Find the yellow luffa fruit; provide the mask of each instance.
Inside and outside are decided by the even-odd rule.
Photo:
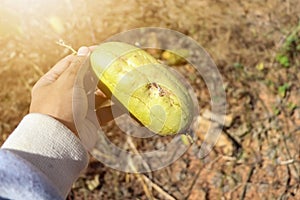
[[[120,103],[138,120],[146,127],[152,131],[160,135],[172,135],[184,131],[191,123],[193,115],[193,105],[192,100],[186,89],[176,76],[145,51],[129,44],[118,42],[108,42],[100,45],[92,52],[90,60],[93,69],[100,81],[116,99]]]

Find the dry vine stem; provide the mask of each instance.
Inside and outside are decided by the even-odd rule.
[[[61,39],[57,41],[56,44],[58,44],[58,45],[66,48],[72,51],[72,55],[73,53],[74,55],[78,53],[76,52],[78,51],[74,50],[75,49],[71,47],[73,46],[65,44],[65,42]]]

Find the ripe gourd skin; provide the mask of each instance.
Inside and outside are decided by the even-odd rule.
[[[99,45],[92,53],[90,59],[92,67],[100,81],[119,102],[137,119],[146,127],[152,131],[160,135],[172,135],[184,131],[191,123],[193,115],[193,105],[192,100],[186,89],[176,76],[145,51],[129,44],[118,42],[109,42]]]

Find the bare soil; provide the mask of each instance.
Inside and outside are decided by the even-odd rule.
[[[209,120],[196,131],[200,139],[177,161],[164,169],[144,174],[129,174],[111,169],[92,158],[88,167],[74,185],[67,199],[249,199],[300,199],[299,185],[300,181],[300,71],[300,5],[298,0],[260,0],[246,1],[236,0],[232,1],[218,0],[172,0],[160,1],[130,0],[97,1],[87,0],[42,1],[38,2],[29,0],[26,6],[21,5],[22,0],[5,0],[0,2],[0,100],[0,144],[2,144],[24,116],[28,113],[31,89],[35,82],[61,58],[72,52],[56,44],[59,38],[76,49],[83,45],[87,46],[97,44],[114,34],[134,28],[151,26],[169,28],[183,33],[191,37],[206,49],[216,63],[223,78],[228,105],[227,114],[230,124],[222,129],[223,133],[214,149],[207,157],[200,159],[197,153],[206,127]],[[175,67],[182,71],[190,81],[199,98],[200,116],[209,109],[210,97],[202,78],[190,76],[194,73],[188,63]],[[113,122],[106,127],[113,142],[121,145],[122,140],[118,129]],[[154,144],[154,140],[149,142],[134,140],[137,149],[151,148]]]

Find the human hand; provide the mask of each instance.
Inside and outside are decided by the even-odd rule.
[[[61,60],[51,69],[43,76],[42,76],[34,86],[32,90],[32,98],[30,108],[30,113],[39,113],[48,115],[56,119],[68,127],[72,131],[77,134],[76,128],[74,123],[72,105],[72,97],[74,84],[78,71],[88,60],[89,55],[91,50],[87,47],[81,47],[78,51],[77,55],[71,55],[67,56]]]
[[[95,46],[90,47],[81,47],[78,51],[77,55],[69,55],[61,60],[43,76],[38,81],[34,86],[32,90],[32,98],[30,108],[30,113],[39,113],[49,115],[62,123],[78,136],[79,128],[84,134],[79,135],[85,146],[89,149],[93,146],[91,143],[96,140],[97,124],[103,125],[117,117],[123,114],[123,112],[119,112],[112,114],[112,107],[118,107],[116,106],[102,106],[108,99],[98,88],[95,93],[87,90],[91,89],[94,85],[97,85],[97,79],[91,72],[89,60],[89,55]],[[94,82],[85,83],[86,75],[89,72],[87,80],[94,78]],[[88,117],[95,114],[98,121],[90,120]],[[75,125],[74,115],[78,116],[80,121]],[[93,114],[90,110],[95,111]],[[117,108],[113,110],[119,110]]]

